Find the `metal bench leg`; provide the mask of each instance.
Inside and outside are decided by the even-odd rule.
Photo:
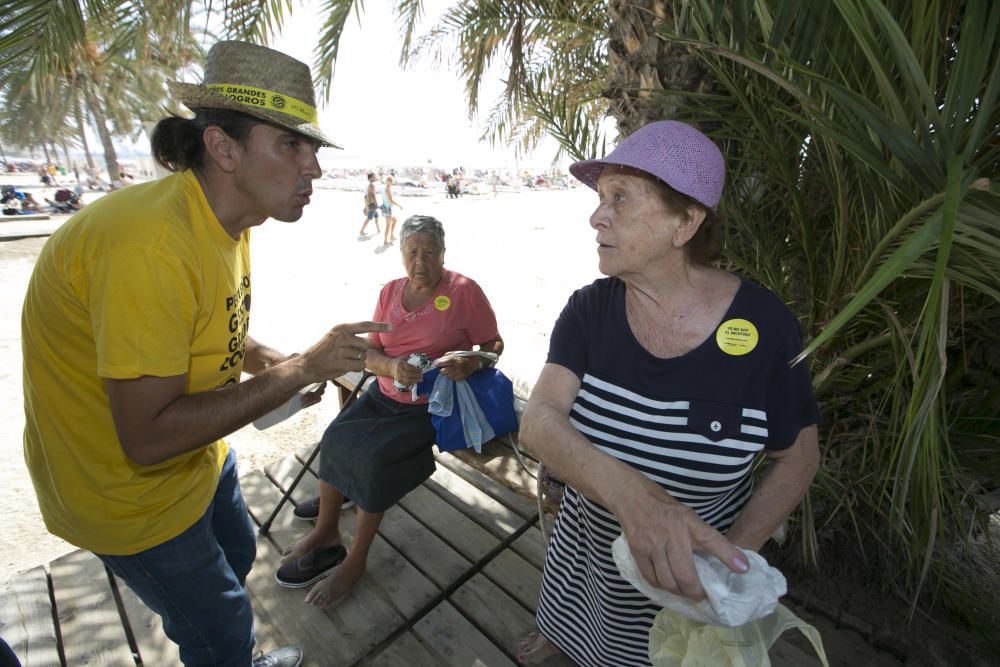
[[[317,443],[295,478],[286,490],[267,519],[263,522],[258,532],[262,536],[266,536],[274,520],[284,505],[290,498],[292,494],[320,452],[320,443]],[[366,370],[358,383],[342,406],[341,411],[347,409],[357,398],[369,378],[375,375]]]

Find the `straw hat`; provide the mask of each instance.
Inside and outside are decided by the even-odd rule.
[[[655,176],[677,191],[694,199],[713,210],[721,199],[725,176],[725,164],[721,151],[710,139],[693,127],[678,121],[660,121],[645,125],[621,141],[613,151],[602,159],[580,161],[572,164],[569,169],[576,178],[593,189],[606,165],[628,166]]]
[[[239,111],[292,130],[315,139],[328,146],[341,148],[320,130],[315,102],[315,94],[310,71],[305,63],[277,51],[265,47],[238,41],[220,41],[209,50],[204,70],[204,80],[202,84],[167,82],[171,93],[189,108],[212,108]]]

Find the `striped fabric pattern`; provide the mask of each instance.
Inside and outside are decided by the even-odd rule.
[[[683,400],[665,401],[644,396],[586,373],[570,414],[570,423],[598,448],[643,472],[676,498],[696,511],[703,520],[723,532],[728,528],[752,493],[751,469],[756,455],[763,449],[767,440],[767,421],[764,411],[734,408],[741,415],[737,433],[717,441],[688,427],[691,402]],[[537,618],[541,631],[579,664],[593,667],[648,666],[648,632],[660,608],[620,577],[610,547],[622,530],[613,514],[567,487],[547,555]]]

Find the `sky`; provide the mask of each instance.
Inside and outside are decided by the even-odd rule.
[[[547,168],[558,149],[554,141],[548,139],[534,154],[515,160],[513,148],[497,147],[480,141],[480,120],[484,120],[502,86],[498,74],[481,93],[481,118],[469,120],[462,78],[444,62],[437,68],[428,56],[402,70],[398,62],[403,39],[392,10],[396,3],[391,0],[368,0],[359,21],[354,13],[347,19],[328,103],[320,103],[320,125],[326,134],[339,143],[345,150],[325,149],[319,154],[324,165],[348,164],[367,167],[427,164],[449,169],[458,166]],[[317,0],[309,0],[295,7],[281,34],[270,46],[312,65],[314,48],[322,18]],[[414,36],[424,35],[453,0],[426,0],[424,17]]]
[[[323,168],[346,167],[371,169],[381,167],[430,166],[450,170],[455,167],[550,169],[559,147],[553,139],[545,139],[533,153],[516,157],[513,148],[480,140],[488,113],[503,88],[501,66],[487,74],[480,96],[480,115],[470,119],[462,80],[449,63],[434,64],[428,55],[402,69],[398,62],[403,40],[393,12],[397,0],[368,0],[360,17],[353,12],[346,22],[329,100],[318,100],[320,127],[344,149],[323,148],[319,156]],[[297,0],[282,30],[268,45],[312,66],[322,20],[321,0]],[[414,41],[427,32],[456,0],[424,0],[424,15],[414,34]],[[149,155],[148,139],[141,134],[134,143],[126,138],[115,139],[123,160]],[[192,67],[181,79],[195,84],[201,81],[201,67]],[[92,130],[87,134],[94,156],[100,158],[100,144]],[[563,157],[556,164],[565,170],[571,160]]]

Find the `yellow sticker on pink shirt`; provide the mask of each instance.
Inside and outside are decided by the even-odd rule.
[[[716,340],[719,347],[724,353],[735,356],[745,355],[755,349],[758,343],[758,332],[754,324],[744,319],[731,319],[722,323],[718,328],[716,334]]]
[[[435,298],[434,303],[435,308],[439,311],[445,311],[450,308],[451,302],[450,298],[446,296],[439,296]]]

